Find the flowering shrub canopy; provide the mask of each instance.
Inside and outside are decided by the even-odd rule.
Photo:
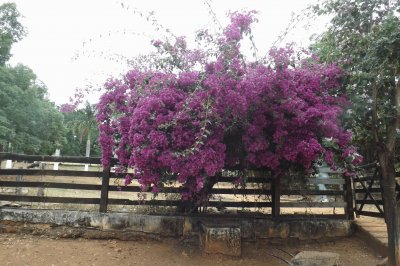
[[[157,193],[170,178],[175,178],[186,188],[182,198],[189,199],[201,191],[208,177],[214,176],[226,167],[239,166],[245,168],[258,168],[267,169],[278,175],[293,169],[306,173],[310,173],[316,159],[324,159],[332,168],[348,166],[360,162],[354,147],[349,146],[351,134],[340,127],[340,116],[347,102],[345,96],[340,94],[341,71],[335,64],[327,65],[319,63],[317,58],[303,54],[303,59],[299,60],[291,47],[270,50],[268,61],[247,62],[240,51],[240,42],[246,34],[251,34],[251,24],[255,19],[254,12],[230,14],[231,22],[219,37],[212,36],[206,31],[199,32],[200,39],[215,43],[216,49],[189,50],[184,38],[177,38],[174,44],[157,40],[152,42],[160,56],[156,66],[152,68],[133,69],[126,74],[123,80],[111,79],[106,84],[106,90],[97,107],[103,165],[109,167],[111,158],[116,156],[122,168],[132,168],[144,189],[150,187]],[[130,183],[132,177],[127,175],[125,182]]]

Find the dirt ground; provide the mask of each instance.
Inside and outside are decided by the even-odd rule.
[[[270,255],[271,253],[287,260],[291,257],[280,250],[292,253],[305,250],[328,251],[335,252],[340,254],[341,265],[364,266],[375,265],[381,258],[363,242],[355,237],[341,239],[331,242],[321,243],[273,245],[260,242],[256,243],[243,243],[242,258],[235,258],[219,255],[210,255],[202,254],[198,247],[197,243],[188,241],[171,239],[131,241],[74,239],[55,239],[43,236],[8,234],[0,234],[0,265],[34,266],[59,265],[187,265],[256,265],[273,266],[286,265],[288,264]]]

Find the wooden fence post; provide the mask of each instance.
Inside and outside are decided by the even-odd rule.
[[[345,177],[345,184],[343,185],[344,193],[345,200],[347,204],[346,205],[345,214],[347,219],[352,220],[354,220],[354,214],[353,201],[353,197],[352,182],[351,177],[347,176],[349,177]]]
[[[102,181],[101,190],[100,207],[99,211],[103,213],[107,212],[108,198],[109,187],[110,171],[111,167],[107,167],[103,169]]]
[[[272,200],[272,215],[274,218],[278,218],[280,214],[280,177],[275,177],[272,182],[271,184]]]

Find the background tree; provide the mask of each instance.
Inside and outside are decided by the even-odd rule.
[[[63,120],[63,116],[57,109],[54,104],[47,99],[47,89],[45,85],[39,81],[31,69],[21,64],[14,67],[6,65],[7,60],[11,57],[10,51],[13,44],[21,39],[27,33],[19,21],[20,15],[14,3],[8,3],[0,6],[0,151],[11,151],[32,154],[51,154],[65,142]]]
[[[0,126],[2,129],[0,135],[1,150],[6,151],[11,144],[12,151],[33,154],[51,154],[65,142],[64,132],[63,117],[54,104],[50,102],[45,98],[47,89],[41,84],[36,81],[36,77],[30,69],[22,65],[17,65],[16,67],[0,66]]]
[[[4,65],[8,61],[11,56],[11,48],[14,43],[20,40],[26,35],[26,31],[22,24],[19,21],[21,16],[16,7],[16,3],[7,3],[0,5],[0,65]]]
[[[93,156],[100,156],[100,151],[97,140],[98,136],[98,132],[97,123],[95,117],[95,106],[90,104],[91,103],[86,102],[84,107],[70,112],[64,112],[64,117],[67,128],[67,132],[66,136],[67,140],[66,144],[62,148],[62,155],[85,155],[86,157]]]
[[[400,222],[399,205],[396,199],[395,184],[396,170],[395,172],[396,153],[399,138],[400,106],[400,2],[385,0],[330,0],[315,8],[317,14],[324,15],[329,14],[333,16],[329,28],[317,41],[313,46],[313,50],[326,62],[338,62],[342,68],[346,70],[347,76],[344,82],[344,87],[352,102],[352,106],[347,113],[347,126],[353,129],[355,143],[359,145],[369,161],[378,160],[383,182],[385,210],[387,227],[389,235],[389,265],[400,265]]]

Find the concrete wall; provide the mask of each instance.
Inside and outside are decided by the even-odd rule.
[[[355,232],[351,221],[343,220],[309,219],[276,221],[265,218],[234,218],[215,216],[178,216],[142,215],[130,213],[102,213],[79,211],[53,210],[38,210],[10,208],[0,208],[0,232],[31,232],[39,234],[55,235],[63,237],[84,237],[93,238],[112,237],[122,239],[131,239],[139,236],[156,237],[187,237],[198,235],[202,224],[207,224],[216,227],[235,227],[240,228],[241,239],[245,240],[268,239],[272,241],[285,241],[293,239],[300,240],[310,240],[349,236]]]

